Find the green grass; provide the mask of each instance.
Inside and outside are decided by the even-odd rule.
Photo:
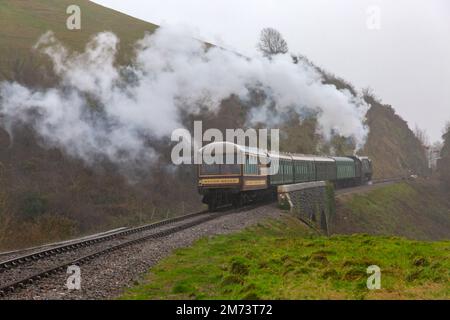
[[[413,182],[403,182],[379,188],[367,193],[347,195],[339,198],[338,205],[338,212],[336,219],[335,233],[365,233],[377,235],[397,235],[419,240],[434,240],[449,239],[450,231],[450,202],[448,192],[438,182],[421,180]]]
[[[111,31],[117,34],[121,40],[119,56],[119,61],[125,61],[129,58],[136,40],[144,36],[146,31],[154,31],[157,26],[100,6],[87,0],[1,0],[0,8],[0,79],[14,77],[14,72],[18,72],[17,65],[24,63],[29,63],[30,57],[34,55],[31,49],[41,35],[50,30],[68,47],[78,51],[83,50],[86,44],[94,34],[104,31]],[[79,5],[81,10],[81,31],[71,31],[66,28],[66,21],[68,17],[66,10],[68,6],[74,4]],[[43,63],[42,57],[38,55],[33,63],[37,65]]]
[[[279,221],[269,221],[239,233],[200,240],[190,248],[178,250],[172,255],[155,266],[141,283],[133,288],[129,289],[120,299],[385,299],[427,299],[450,298],[449,280],[450,276],[450,242],[421,242],[392,237],[375,237],[366,235],[338,236],[327,238],[313,235],[292,217]],[[367,279],[366,268],[371,265],[378,265],[381,269],[381,289],[373,291],[366,288]]]

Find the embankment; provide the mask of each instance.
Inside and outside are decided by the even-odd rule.
[[[337,197],[337,209],[334,230],[334,234],[344,234],[365,233],[373,235],[389,235],[400,236],[420,240],[441,240],[450,238],[450,200],[449,191],[437,181],[420,179],[418,180],[399,183],[376,189],[366,193],[343,195]]]

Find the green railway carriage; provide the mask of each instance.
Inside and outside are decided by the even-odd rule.
[[[338,186],[350,186],[355,184],[358,176],[356,166],[355,160],[349,157],[332,157],[335,161],[336,165],[336,180],[335,184]]]
[[[273,154],[273,153],[268,156],[273,160],[278,160],[279,166],[279,171],[269,177],[270,181],[270,185],[279,185],[297,183],[315,181],[335,181],[337,177],[336,170],[335,160],[327,157],[318,157],[293,154]]]
[[[346,157],[333,157],[336,163],[337,176],[337,180],[346,179],[352,179],[356,178],[356,169],[355,162],[353,159]]]
[[[314,159],[316,174],[315,180],[318,181],[335,181],[336,179],[336,167],[335,160],[331,158],[325,157],[314,157]]]
[[[278,162],[278,170],[272,173],[269,177],[269,181],[270,185],[277,185],[290,184],[294,183],[294,170],[292,156],[285,154],[269,153],[269,156],[272,162],[272,172],[276,168],[273,166],[274,162]]]
[[[298,155],[292,155],[294,170],[294,177],[295,183],[299,183],[306,182],[315,181],[316,177],[316,173],[314,161],[314,157],[310,156]]]
[[[308,156],[299,155],[291,154],[273,154],[273,153],[269,155],[272,160],[277,159],[279,168],[277,172],[269,177],[270,181],[270,185],[278,185],[307,182],[315,181],[316,177],[316,170],[314,161],[314,157]]]

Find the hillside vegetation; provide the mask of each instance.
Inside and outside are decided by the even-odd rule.
[[[377,179],[404,176],[408,176],[412,174],[421,175],[426,175],[428,172],[428,164],[425,150],[419,140],[401,117],[395,113],[395,111],[391,106],[383,105],[371,97],[366,97],[366,100],[372,105],[367,115],[367,123],[370,129],[366,144],[362,153],[370,156],[374,163],[374,177]]]
[[[50,30],[54,32],[57,38],[63,42],[66,46],[74,50],[82,51],[88,41],[94,34],[104,31],[111,31],[118,35],[121,41],[119,55],[119,62],[129,59],[136,40],[142,38],[146,31],[152,32],[157,26],[131,17],[98,5],[88,0],[1,0],[0,5],[0,78],[23,81],[28,84],[43,75],[39,74],[33,75],[33,71],[42,72],[42,64],[49,63],[43,57],[32,51],[32,47],[43,33]],[[66,21],[69,16],[66,12],[67,7],[74,4],[80,6],[82,18],[81,31],[71,31],[66,28]],[[29,76],[33,79],[25,79]]]
[[[450,299],[449,271],[450,267],[450,245],[449,241],[432,243],[413,241],[395,237],[376,237],[367,235],[337,236],[326,238],[313,235],[297,220],[293,218],[279,221],[269,221],[240,233],[200,240],[193,247],[179,250],[150,270],[148,276],[137,286],[126,291],[121,299],[320,299]],[[368,277],[367,268],[373,264],[381,268],[381,290],[367,290],[366,282]]]
[[[367,193],[344,195],[339,197],[337,201],[337,209],[334,233],[339,234],[367,233],[373,235],[393,235],[407,237],[412,239],[431,240],[450,239],[450,191],[438,181],[430,180],[419,180],[412,182],[403,182],[376,189]]]

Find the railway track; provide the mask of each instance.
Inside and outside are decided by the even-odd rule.
[[[0,297],[3,297],[13,292],[34,284],[40,280],[64,271],[70,266],[75,265],[79,266],[108,253],[128,247],[146,241],[166,237],[172,234],[188,229],[206,222],[234,212],[241,212],[253,208],[255,205],[232,210],[228,208],[224,208],[214,213],[203,211],[170,219],[140,227],[127,229],[123,231],[119,231],[108,235],[50,248],[11,259],[6,261],[0,262]]]
[[[13,258],[26,255],[31,255],[32,253],[36,253],[45,249],[55,248],[60,246],[78,243],[78,242],[95,238],[111,234],[128,229],[130,227],[122,227],[111,230],[78,238],[53,243],[49,243],[33,247],[19,249],[10,251],[0,252],[0,261],[12,260]]]
[[[399,178],[385,179],[373,180],[370,184],[353,187],[344,188],[335,190],[335,193],[336,197],[343,195],[355,193],[367,190],[369,190],[372,188],[378,187],[380,186],[392,184],[398,182],[407,180],[407,178],[401,177]]]

